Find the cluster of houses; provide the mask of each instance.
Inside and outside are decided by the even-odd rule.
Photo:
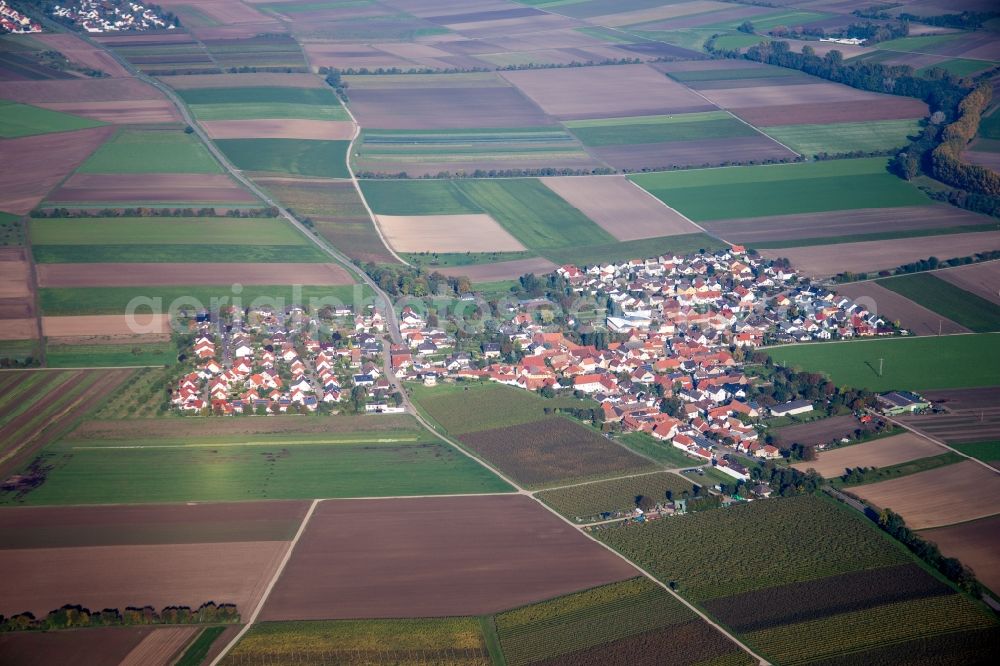
[[[129,31],[143,31],[159,29],[172,29],[176,27],[174,22],[159,14],[157,10],[149,6],[127,0],[76,0],[70,5],[55,5],[50,12],[54,17],[71,21],[87,32],[92,33],[99,33]]]
[[[381,340],[374,334],[385,328],[380,314],[374,313],[355,317],[347,307],[333,313],[344,325],[345,336],[339,337],[339,344],[330,339],[322,342],[309,332],[317,322],[306,317],[302,308],[293,307],[284,312],[263,308],[245,313],[229,310],[222,334],[217,323],[206,321],[199,325],[198,334],[190,351],[195,368],[180,378],[172,394],[171,403],[182,413],[208,415],[307,413],[330,409],[349,399],[355,386],[365,389],[359,403],[369,413],[403,411],[389,401],[391,386],[378,362],[382,353]]]
[[[0,34],[7,33],[21,34],[30,33],[38,33],[42,31],[41,25],[34,21],[29,17],[13,8],[6,0],[0,0]]]

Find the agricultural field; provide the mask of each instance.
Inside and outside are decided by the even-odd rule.
[[[255,625],[227,655],[221,663],[225,666],[250,666],[271,661],[300,664],[307,666],[334,663],[431,663],[452,666],[488,666],[492,664],[479,623],[475,618],[410,619],[264,622]]]
[[[817,460],[797,463],[792,466],[803,471],[812,468],[826,478],[831,478],[844,474],[846,470],[858,467],[876,467],[881,468],[942,454],[946,452],[942,447],[924,438],[908,432],[902,434],[880,438],[870,441],[819,452]]]
[[[769,348],[768,352],[776,363],[807,371],[824,373],[840,386],[863,387],[878,391],[901,389],[916,390],[989,386],[996,383],[995,369],[1000,361],[1000,353],[997,349],[998,334],[987,333],[972,335],[872,340],[780,346]],[[877,371],[882,358],[882,375]]]
[[[1000,536],[1000,517],[994,516],[988,518],[919,532],[921,536],[937,545],[946,556],[958,558],[962,563],[972,568],[981,582],[995,593],[1000,589],[1000,551],[997,541]]]
[[[819,418],[801,423],[773,427],[768,432],[778,444],[790,445],[796,443],[807,445],[828,444],[833,440],[839,440],[845,437],[850,437],[858,429],[866,430],[869,426],[862,424],[854,415],[840,415],[824,418]]]
[[[699,619],[687,608],[661,588],[644,577],[596,588],[498,614],[495,619],[497,633],[506,663],[512,666],[520,666],[538,662],[560,664],[565,663],[694,664],[716,659],[733,664],[750,663],[750,656],[739,651],[738,647]]]
[[[256,139],[219,139],[215,141],[219,148],[236,167],[244,171],[261,172],[265,174],[283,174],[332,178],[350,178],[350,173],[346,163],[349,140],[323,140],[260,138]]]
[[[668,494],[679,497],[685,492],[691,492],[694,485],[682,477],[668,472],[662,472],[620,479],[590,483],[537,493],[537,497],[566,517],[577,522],[587,522],[599,520],[601,513],[608,512],[629,511],[635,508],[640,499],[644,498],[656,503],[666,503]]]
[[[105,143],[79,168],[78,172],[88,174],[139,174],[184,173],[210,174],[221,173],[222,169],[195,135],[176,130],[120,130]]]
[[[716,169],[636,175],[632,180],[668,205],[696,222],[728,219],[867,208],[888,208],[926,204],[930,202],[923,193],[886,171],[886,161],[883,157],[786,165],[762,166],[734,169]]]
[[[471,432],[458,437],[459,441],[522,485],[533,488],[539,488],[578,481],[646,471],[653,467],[653,463],[632,453],[626,448],[567,418],[553,416],[542,420],[494,429]]]
[[[670,444],[657,440],[647,433],[635,432],[625,434],[618,438],[619,442],[637,454],[653,460],[667,467],[674,468],[687,468],[705,464],[704,459],[697,459],[682,452]]]
[[[608,528],[594,532],[595,536],[664,581],[676,581],[679,593],[688,598],[699,601],[787,584],[808,581],[853,571],[904,563],[909,559],[873,527],[866,527],[861,517],[829,500],[811,495],[731,506],[724,510],[701,512],[651,522],[644,525]],[[734,560],[717,543],[740,543],[741,558]]]
[[[89,663],[99,666],[116,666],[132,654],[147,639],[155,634],[158,629],[148,626],[144,627],[101,627],[78,631],[42,632],[6,632],[0,635],[0,662],[14,666],[25,666],[42,663],[63,663],[74,655],[85,654]]]
[[[4,100],[0,100],[0,138],[13,138],[58,132],[72,131],[100,126],[104,124],[98,121],[52,110],[11,102]]]
[[[289,119],[346,121],[350,119],[336,94],[329,88],[311,88],[252,86],[246,87],[202,88],[183,88],[178,90],[178,94],[187,104],[198,119],[205,121],[275,119]]]
[[[920,530],[974,520],[1000,513],[1000,473],[986,467],[975,461],[966,461],[895,479],[853,487],[850,492],[879,508],[889,508],[901,515],[911,529]]]
[[[1000,284],[1000,262],[986,262],[937,271],[934,276],[946,281],[970,293],[990,301],[996,305],[1000,305],[1000,288],[996,285]]]
[[[856,152],[882,152],[900,148],[908,144],[908,137],[916,135],[920,132],[919,121],[905,119],[817,125],[795,125],[766,127],[766,133],[783,144],[804,155],[813,156],[823,154],[832,155]]]
[[[871,304],[872,310],[882,317],[917,335],[931,335],[965,333],[971,332],[968,328],[953,320],[912,300],[896,290],[891,290],[883,286],[883,281],[864,281],[838,285],[837,293],[859,303]]]
[[[992,302],[942,279],[938,278],[936,273],[921,273],[895,277],[877,281],[880,285],[897,293],[975,332],[987,332],[1000,330],[1000,305]]]
[[[526,496],[504,496],[406,499],[330,500],[319,503],[284,572],[262,610],[261,620],[443,617],[486,614],[635,576],[633,567],[593,542]],[[400,549],[406,549],[406,567],[398,566]]]
[[[306,263],[233,263],[124,263],[40,264],[37,269],[39,287],[58,289],[62,288],[99,287],[121,288],[130,285],[137,287],[220,284],[225,285],[242,284],[257,280],[267,283],[286,281],[319,286],[343,286],[352,284],[353,280],[344,268],[334,264]]]
[[[46,504],[93,503],[133,503],[270,499],[298,499],[320,497],[359,497],[461,493],[506,492],[510,487],[474,461],[418,430],[411,428],[387,435],[364,432],[270,436],[258,435],[165,437],[139,436],[125,440],[82,438],[72,434],[43,451],[35,466],[45,469],[44,482],[27,493],[3,496],[5,503]]]
[[[157,366],[174,365],[177,361],[178,351],[175,345],[169,341],[161,342],[143,341],[141,345],[129,344],[60,344],[57,338],[49,341],[46,347],[46,365],[51,368]]]

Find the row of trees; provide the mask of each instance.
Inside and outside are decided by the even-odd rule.
[[[958,117],[941,131],[941,143],[931,152],[931,175],[942,182],[972,193],[993,197],[1000,196],[1000,175],[989,169],[962,161],[961,154],[965,148],[977,135],[982,115],[992,99],[992,89],[988,82],[980,85],[967,95],[958,105]]]
[[[219,604],[208,602],[193,610],[186,606],[167,606],[158,612],[152,606],[136,607],[126,607],[123,612],[116,608],[92,611],[80,605],[66,605],[50,612],[43,618],[37,618],[29,611],[6,618],[0,614],[0,632],[35,630],[48,630],[110,626],[132,626],[166,624],[234,624],[241,620],[235,604]]]

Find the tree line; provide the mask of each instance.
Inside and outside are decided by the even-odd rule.
[[[982,115],[992,99],[992,87],[987,83],[983,83],[966,95],[958,105],[958,117],[942,129],[940,142],[931,154],[931,175],[938,180],[968,192],[989,197],[1000,197],[1000,175],[989,169],[962,161],[961,154],[964,149],[977,135]]]
[[[158,612],[151,606],[137,607],[129,606],[122,611],[116,608],[92,611],[80,605],[69,604],[49,612],[44,618],[37,618],[30,612],[19,613],[8,618],[0,614],[0,632],[39,630],[43,631],[74,628],[118,626],[133,626],[167,624],[235,624],[241,620],[235,604],[217,604],[213,602],[206,602],[194,610],[187,606],[167,606]]]

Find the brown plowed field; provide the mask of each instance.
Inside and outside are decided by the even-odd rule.
[[[159,628],[155,629],[140,642],[121,662],[118,666],[170,666],[179,655],[183,649],[202,628],[194,626],[177,626],[175,627]]]
[[[993,387],[962,389],[947,389],[931,390],[920,392],[925,398],[951,411],[970,410],[978,412],[978,410],[1000,406],[1000,386]],[[940,276],[941,272],[934,274]]]
[[[950,443],[979,442],[1000,439],[1000,404],[995,401],[992,405],[960,411],[949,414],[941,414],[903,417],[900,419],[908,425],[924,433]]]
[[[855,301],[861,300],[869,310],[894,322],[899,322],[902,326],[919,335],[930,335],[960,333],[969,333],[969,329],[926,308],[905,297],[874,282],[866,282],[850,283],[837,286],[836,292]]]
[[[0,140],[0,154],[4,155],[0,163],[0,210],[19,215],[27,213],[39,203],[51,189],[77,167],[114,132],[114,127],[106,126],[70,132],[55,133],[12,139]]]
[[[399,252],[518,252],[527,249],[488,214],[465,214],[465,215],[377,216],[379,226],[389,245]]]
[[[563,120],[573,119],[651,115],[716,110],[713,105],[689,89],[645,65],[624,65],[611,67],[528,70],[505,72],[501,75],[522,90],[546,112]]]
[[[812,445],[828,443],[834,439],[838,439],[851,434],[858,428],[863,426],[853,415],[841,415],[805,423],[783,427],[768,431],[780,443],[786,445],[797,443],[805,445]]]
[[[149,124],[173,122],[180,122],[178,110],[166,99],[153,99],[151,100],[114,101],[52,102],[40,103],[39,106],[49,109],[82,116],[115,124]]]
[[[1000,593],[1000,515],[989,518],[954,526],[936,529],[920,533],[924,538],[937,544],[945,556],[956,558],[974,570],[978,579],[995,593]]]
[[[350,97],[351,108],[361,126],[384,129],[448,129],[494,127],[523,127],[552,125],[554,121],[514,87],[435,88],[431,82],[426,88],[385,89],[352,89]]]
[[[20,340],[31,339],[37,337],[37,323],[35,319],[10,319],[0,317],[0,340]]]
[[[941,271],[935,272],[934,276],[990,301],[1000,305],[1000,261],[989,262],[953,268]]]
[[[928,112],[927,105],[921,101],[913,98],[897,97],[884,98],[880,96],[860,103],[852,102],[828,103],[791,103],[780,105],[749,107],[743,106],[739,99],[732,100],[736,105],[730,111],[753,125],[761,127],[804,124],[818,124],[918,118],[926,116]],[[784,89],[792,93],[803,86],[791,86]]]
[[[711,232],[734,243],[751,245],[764,242],[861,235],[891,231],[932,230],[961,226],[990,224],[989,218],[947,205],[931,205],[894,208],[858,209],[853,210],[708,221],[702,225]]]
[[[118,666],[131,651],[156,629],[149,627],[107,627],[73,631],[31,632],[0,633],[0,662],[7,666],[48,666],[54,664],[85,664],[89,666]]]
[[[987,168],[996,172],[1000,172],[1000,153],[984,151],[971,150],[961,153],[965,161]]]
[[[540,275],[554,271],[558,266],[545,258],[536,258],[510,261],[488,264],[439,268],[435,270],[445,275],[457,277],[465,276],[474,282],[487,282],[514,279],[528,273]]]
[[[486,614],[633,576],[636,569],[595,543],[526,496],[506,496],[323,501],[318,506],[262,612],[263,620],[425,617]]]
[[[762,135],[721,139],[708,139],[616,146],[605,146],[588,148],[593,154],[616,168],[634,170],[706,165],[715,166],[736,162],[760,161],[768,159],[792,158],[796,155],[770,138]]]
[[[32,39],[39,41],[60,52],[70,60],[80,65],[100,70],[115,78],[130,77],[128,71],[124,69],[112,55],[89,44],[77,36],[70,34],[47,33],[33,36]]]
[[[594,177],[559,177],[543,178],[542,182],[573,206],[581,211],[620,241],[624,241],[701,232],[699,228],[683,216],[623,177]]]
[[[664,20],[686,16],[711,12],[718,10],[728,10],[732,6],[711,0],[693,0],[692,2],[676,3],[668,3],[663,5],[590,17],[590,21],[598,25],[615,27],[634,24]],[[607,8],[612,11],[616,8],[609,3]]]
[[[351,121],[335,121],[292,119],[267,119],[263,120],[238,120],[204,121],[201,124],[212,139],[269,138],[317,139],[330,140],[350,140],[354,136],[355,126]]]
[[[10,320],[28,318],[32,317],[34,312],[34,305],[31,299],[17,298],[0,298],[0,319]]]
[[[131,506],[121,505],[62,507],[21,507],[0,509],[0,550],[19,549],[71,548],[102,546],[197,544],[244,542],[291,541],[310,503],[303,501],[253,501],[233,503],[199,503]]]
[[[42,317],[42,333],[47,337],[123,336],[130,336],[137,333],[129,327],[129,319],[124,315],[97,315],[93,316],[76,316]],[[169,333],[169,317],[165,314],[136,314],[132,318],[137,326],[142,327],[143,334],[156,335]]]
[[[248,73],[242,74],[164,76],[158,79],[175,89],[257,87],[325,88],[326,84],[316,75],[300,73]]]
[[[137,286],[249,284],[350,285],[354,282],[345,269],[333,264],[264,263],[230,263],[208,264],[160,263],[154,264],[132,263],[118,263],[108,264],[94,263],[90,264],[45,264],[37,266],[39,287],[68,287]]]
[[[30,296],[30,290],[28,285],[29,277],[29,267],[25,249],[18,247],[0,248],[0,298],[20,299]]]
[[[67,603],[77,603],[91,609],[151,605],[158,609],[168,605],[185,605],[196,607],[207,601],[236,604],[240,613],[248,615],[259,599],[283,556],[288,544],[281,541],[192,544],[102,546],[79,548],[13,549],[0,550],[0,565],[6,572],[18,572],[16,576],[5,576],[0,582],[0,612],[7,615],[27,611],[42,615]]]
[[[153,87],[134,78],[113,79],[89,79],[50,81],[13,82],[4,82],[4,98],[19,102],[33,104],[52,102],[93,102],[145,100],[159,100],[166,99]]]
[[[56,191],[48,199],[53,202],[99,203],[104,202],[198,202],[255,203],[257,198],[224,174],[100,174],[78,173],[72,176]]]
[[[772,85],[741,87],[739,81],[735,81],[733,86],[723,89],[703,90],[703,95],[722,108],[753,108],[781,106],[802,103],[807,100],[811,104],[835,105],[839,103],[860,105],[878,101],[897,101],[898,97],[883,96],[836,83],[824,82],[790,86],[786,85]]]
[[[796,463],[792,466],[802,471],[814,469],[825,477],[830,478],[844,474],[846,470],[858,467],[885,467],[921,458],[939,455],[947,452],[944,448],[920,436],[908,432],[863,443],[820,452],[816,461]]]
[[[787,257],[799,271],[810,276],[827,276],[846,271],[858,273],[888,269],[933,255],[943,260],[958,257],[968,256],[979,252],[1000,249],[1000,231],[944,235],[933,238],[933,243],[929,243],[927,238],[909,238],[778,249],[765,249],[760,251],[765,258]]]
[[[879,508],[889,508],[902,516],[910,528],[917,530],[954,524],[994,515],[1000,512],[1000,475],[973,461],[966,461],[899,478],[851,488],[851,492],[872,503]]]

